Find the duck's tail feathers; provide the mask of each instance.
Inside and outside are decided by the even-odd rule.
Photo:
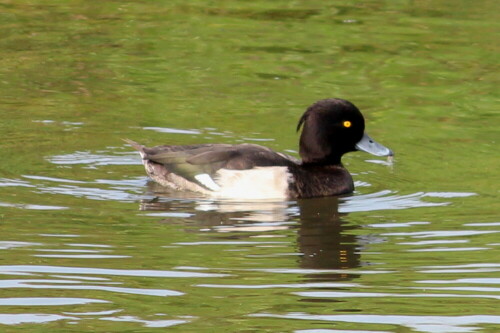
[[[144,150],[144,146],[132,140],[128,139],[121,139],[130,145],[135,149],[141,152],[145,151]]]

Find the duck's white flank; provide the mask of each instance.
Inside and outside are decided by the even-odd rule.
[[[291,175],[288,171],[287,167],[258,167],[248,170],[235,170],[221,169],[217,171],[214,181],[220,188],[212,192],[211,195],[222,198],[245,199],[273,199],[271,198],[282,199],[287,198],[289,185],[291,179]]]
[[[289,184],[293,178],[286,167],[256,167],[252,169],[244,170],[239,170],[219,169],[212,178],[207,172],[193,176],[200,184],[190,181],[172,172],[166,172],[160,165],[150,163],[145,159],[143,162],[149,176],[155,181],[161,185],[178,190],[185,190],[197,192],[214,197],[232,199],[286,199],[288,195]]]
[[[215,183],[213,179],[208,174],[204,173],[205,174],[201,174],[195,175],[195,179],[208,188],[213,191],[218,191],[221,189],[219,185]]]

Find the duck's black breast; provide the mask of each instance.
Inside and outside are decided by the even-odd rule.
[[[341,165],[309,165],[304,165],[292,166],[288,168],[293,180],[290,184],[289,191],[291,197],[300,198],[305,198],[340,195],[351,193],[354,189],[354,184],[351,174]]]

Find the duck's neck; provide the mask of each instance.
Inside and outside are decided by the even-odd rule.
[[[303,156],[302,161],[302,166],[307,167],[319,167],[338,166],[343,167],[342,163],[341,162],[341,157],[337,156],[328,156],[317,160],[305,158]]]

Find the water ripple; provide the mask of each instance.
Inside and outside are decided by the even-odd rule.
[[[116,321],[131,322],[140,323],[144,325],[142,326],[148,327],[155,328],[153,327],[160,328],[164,328],[186,323],[189,321],[185,320],[143,320],[138,318],[134,316],[120,316],[118,317],[108,317],[100,318],[100,320],[109,321]]]
[[[307,329],[303,330],[296,330],[293,332],[298,333],[391,333],[388,331],[383,331],[377,330],[379,331],[359,330],[345,330],[325,329]]]
[[[56,258],[77,259],[110,259],[125,258],[129,258],[132,256],[124,255],[114,255],[92,254],[81,255],[59,254],[34,254],[33,257],[50,258]]]
[[[314,269],[286,268],[272,268],[268,269],[251,269],[251,271],[256,271],[273,273],[296,274],[304,275],[313,274],[320,274],[324,273],[327,274],[334,273],[351,275],[375,274],[383,274],[392,273],[395,271],[381,270],[360,270],[338,269]]]
[[[85,298],[75,298],[53,297],[17,297],[15,298],[0,298],[0,306],[48,306],[71,305],[76,305],[94,303],[109,303],[109,301],[100,300]]]
[[[425,273],[439,273],[437,274],[448,273],[452,274],[461,273],[471,273],[492,272],[496,272],[500,271],[500,264],[492,263],[480,263],[476,264],[453,265],[445,266],[423,266],[418,272]]]
[[[176,128],[160,127],[143,127],[143,129],[148,130],[150,130],[161,133],[181,134],[192,134],[196,135],[201,133],[199,130],[195,129],[180,129]]]
[[[238,285],[216,284],[199,284],[195,286],[208,288],[239,289],[261,289],[284,288],[337,288],[356,287],[360,287],[360,284],[346,283],[328,283],[309,283],[287,284],[273,284],[251,285]]]
[[[149,270],[136,270],[114,269],[91,268],[81,267],[48,266],[28,265],[14,265],[10,266],[6,265],[7,266],[0,266],[0,272],[18,272],[25,273],[23,272],[36,273],[51,273],[74,274],[83,274],[125,276],[156,277],[183,278],[215,277],[220,277],[229,276],[226,274],[204,273],[192,272]]]
[[[58,155],[52,156],[46,159],[51,163],[61,165],[73,165],[82,164],[86,165],[91,168],[94,168],[98,166],[111,165],[134,165],[141,164],[141,160],[137,158],[136,154],[128,153],[116,153],[116,155],[109,155],[108,152],[100,152],[92,153],[85,151],[78,151],[70,154]]]
[[[41,279],[21,280],[0,280],[0,288],[17,288],[40,289],[49,289],[72,290],[93,290],[113,292],[126,294],[130,294],[154,296],[159,296],[163,297],[170,296],[179,296],[184,295],[184,293],[176,291],[164,289],[154,289],[132,288],[118,287],[95,285],[77,285],[82,282],[75,280],[57,280]]]
[[[119,190],[107,189],[103,189],[91,187],[83,187],[68,185],[60,185],[62,186],[50,187],[39,187],[38,190],[40,193],[59,194],[71,195],[77,197],[83,197],[88,199],[97,200],[105,200],[128,201],[133,201],[137,200],[137,197],[129,193]]]
[[[0,314],[0,324],[9,325],[15,325],[31,323],[30,324],[42,323],[46,323],[54,321],[63,320],[77,320],[80,318],[67,316],[51,314],[37,314],[29,313],[31,314],[25,313],[27,314]]]
[[[438,248],[418,249],[410,249],[406,251],[411,252],[451,252],[470,251],[478,251],[487,250],[490,248],[480,247],[457,247],[453,248],[443,247],[436,247]]]
[[[68,313],[72,316],[64,315],[47,314],[39,313],[9,314],[0,314],[0,324],[11,325],[45,323],[62,320],[70,320],[73,322],[88,319],[96,319],[93,317],[82,317],[84,318],[77,317],[77,315],[86,316],[97,316],[111,314],[121,310],[113,310],[111,311],[80,313]],[[193,317],[187,317],[184,319],[160,320],[149,320],[141,319],[135,316],[114,316],[110,317],[97,317],[98,320],[136,323],[140,323],[145,327],[155,328],[166,327],[187,323]]]
[[[279,245],[287,244],[289,243],[284,242],[266,242],[246,241],[201,241],[197,242],[183,242],[173,243],[176,245],[272,245],[281,244]]]
[[[459,294],[432,294],[426,293],[420,294],[416,293],[410,294],[386,293],[374,292],[333,292],[329,291],[319,292],[311,291],[313,292],[293,292],[293,294],[304,297],[331,298],[380,298],[386,297],[409,298],[447,298],[445,297],[454,298],[485,298],[500,299],[500,296],[492,295],[481,295]]]
[[[10,207],[23,209],[32,210],[63,210],[68,209],[68,207],[60,206],[41,205],[39,204],[13,204],[4,202],[0,202],[0,207]]]
[[[0,241],[0,250],[4,250],[14,248],[21,247],[25,247],[38,246],[42,244],[40,243],[28,242],[16,241]]]
[[[484,324],[500,324],[500,316],[484,315],[452,316],[428,316],[406,315],[366,315],[362,314],[344,315],[318,315],[303,313],[290,313],[281,315],[268,313],[258,313],[249,315],[253,317],[278,318],[285,319],[296,319],[314,321],[343,322],[361,324],[377,324],[396,325],[406,327],[420,332],[433,333],[459,333],[476,331],[476,327],[467,327],[470,326]]]
[[[344,198],[339,208],[339,212],[345,213],[381,210],[386,210],[403,209],[421,207],[431,207],[446,206],[450,204],[450,202],[433,202],[421,200],[426,197],[435,198],[445,198],[466,197],[476,195],[475,193],[451,192],[420,192],[404,195],[398,195],[394,192],[389,190],[385,190],[374,193],[353,196]]]
[[[485,234],[498,233],[499,231],[487,231],[465,230],[439,230],[437,231],[425,231],[415,232],[387,233],[381,234],[384,236],[410,236],[414,238],[419,238],[440,237],[450,237],[469,236]]]
[[[500,284],[500,278],[492,278],[488,277],[490,278],[464,278],[452,280],[427,280],[415,281],[418,283],[426,283],[445,284],[459,283],[478,284]]]
[[[0,178],[0,187],[36,187],[28,182],[17,179]]]

